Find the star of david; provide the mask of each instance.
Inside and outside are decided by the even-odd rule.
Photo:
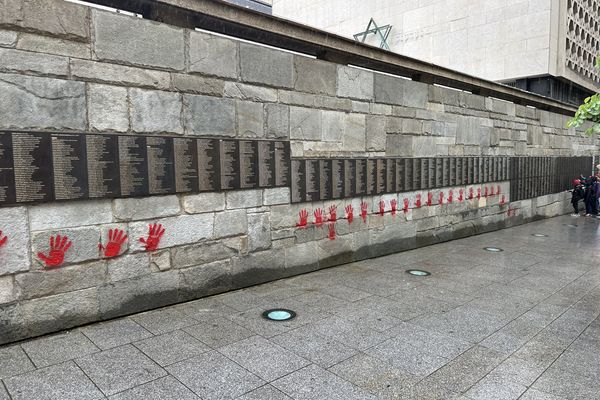
[[[365,31],[358,33],[353,35],[355,40],[364,43],[368,35],[372,34],[377,35],[380,39],[380,45],[379,47],[390,51],[389,45],[388,47],[387,39],[391,30],[392,25],[388,25],[378,26],[372,17],[371,18]]]

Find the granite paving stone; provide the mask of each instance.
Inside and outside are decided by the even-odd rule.
[[[80,332],[73,331],[65,333],[53,335],[22,343],[22,347],[33,362],[38,368],[62,362],[100,351],[87,337]]]
[[[133,343],[141,351],[161,366],[166,366],[200,354],[207,351],[211,350],[211,348],[184,331],[178,330]]]
[[[2,379],[33,370],[35,367],[23,350],[18,344],[13,346],[7,346],[0,349],[0,379]]]
[[[105,350],[147,338],[153,336],[147,330],[129,318],[126,318],[92,325],[82,328],[81,331],[86,336],[100,349]]]
[[[254,335],[254,333],[244,327],[224,318],[215,318],[215,319],[185,328],[183,330],[202,342],[213,348],[218,348]]]
[[[146,329],[154,334],[159,334],[169,332],[178,329],[196,324],[198,321],[189,316],[188,316],[174,308],[165,308],[160,310],[139,314],[131,318]]]
[[[245,394],[237,398],[239,400],[291,400],[291,398],[279,390],[270,385],[266,385]]]
[[[109,397],[110,400],[200,400],[200,398],[178,381],[171,376],[167,376],[133,388]]]
[[[525,385],[519,384],[512,381],[505,376],[497,375],[488,375],[472,387],[466,394],[466,396],[475,400],[483,399],[514,400],[518,399],[527,388]]]
[[[3,384],[0,381],[0,400],[10,400],[8,393],[7,393],[5,388]]]

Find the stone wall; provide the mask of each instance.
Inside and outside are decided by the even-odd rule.
[[[290,139],[293,157],[492,155],[547,156],[592,155],[597,152],[597,140],[564,128],[567,117],[513,103],[313,59],[256,45],[55,0],[0,0],[0,129],[25,129],[67,132],[102,132]],[[0,228],[9,240],[0,249],[0,343],[7,342],[344,263],[568,212],[564,193],[510,203],[509,182],[497,182],[508,203],[501,205],[501,195],[415,209],[415,192],[330,202],[292,205],[288,188],[106,200],[60,202],[0,208]],[[328,225],[297,228],[299,211],[325,209],[335,204],[339,207],[335,241],[328,238]],[[67,235],[74,244],[61,268],[45,269],[36,254],[47,251],[50,235]],[[106,244],[109,229],[123,228],[130,236],[118,258],[103,258],[97,244]],[[138,239],[146,235],[149,223],[159,222],[167,229],[157,252],[147,253]],[[411,199],[409,211],[377,215],[379,201],[396,199],[401,206],[405,197]],[[350,225],[342,211],[348,203],[359,211],[361,200],[370,204],[365,223],[357,214]]]

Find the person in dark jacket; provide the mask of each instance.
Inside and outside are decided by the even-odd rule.
[[[575,212],[571,215],[575,217],[580,217],[579,210],[579,201],[584,199],[585,193],[584,187],[580,179],[575,179],[573,182],[573,188],[571,191],[572,194],[571,201],[574,211]]]
[[[594,176],[590,176],[586,181],[585,189],[584,193],[584,197],[586,209],[586,216],[593,216],[597,215],[598,211],[598,189],[597,178]]]

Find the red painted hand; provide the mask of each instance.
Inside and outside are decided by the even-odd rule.
[[[444,192],[442,191],[439,192],[439,197],[438,201],[439,205],[443,205],[444,201]]]
[[[494,189],[495,189],[494,186],[491,186],[490,189],[490,195],[491,197],[495,196]]]
[[[127,241],[128,237],[123,230],[119,229],[110,229],[108,235],[108,242],[105,248],[102,244],[98,244],[101,251],[104,251],[104,257],[114,257],[119,255],[121,250],[122,245]]]
[[[144,244],[146,251],[153,251],[157,249],[160,241],[166,229],[160,224],[155,223],[149,225],[149,230],[147,238],[140,238],[139,241]]]
[[[337,205],[333,205],[329,207],[329,221],[331,221],[335,222],[337,219]]]
[[[380,200],[379,205],[379,215],[382,216],[384,215],[385,211],[385,202],[384,200]]]
[[[4,246],[7,242],[8,241],[8,237],[3,235],[2,231],[0,229],[0,247]]]
[[[73,243],[66,236],[62,237],[58,234],[55,239],[54,235],[50,237],[50,250],[47,256],[42,253],[38,253],[38,257],[44,262],[47,267],[57,267],[63,264],[65,255]]]
[[[458,200],[460,202],[462,202],[464,198],[464,189],[461,188],[459,191],[459,195]]]
[[[335,227],[335,223],[330,223],[328,226],[328,238],[331,240],[335,240],[336,234]]]
[[[308,212],[304,209],[299,212],[299,216],[300,220],[297,226],[303,228],[307,226],[308,220]]]
[[[390,202],[391,210],[392,215],[396,215],[397,209],[397,201],[396,199],[392,199]]]
[[[366,219],[367,215],[368,205],[365,201],[361,202],[361,218],[362,218],[364,223],[366,223]]]
[[[474,196],[474,191],[473,187],[470,187],[469,190],[469,199],[472,200]]]
[[[416,195],[415,207],[418,208],[420,208],[422,204],[421,201],[421,195],[420,193]]]
[[[453,201],[453,190],[451,190],[453,189],[449,190],[448,201],[448,203],[452,203]]]
[[[321,208],[317,208],[314,212],[315,221],[314,222],[315,225],[320,226],[323,224],[323,212]]]
[[[427,201],[427,206],[431,206],[432,204],[433,194],[432,192],[428,192]]]
[[[503,206],[504,205],[506,200],[505,199],[505,195],[502,195],[500,202],[500,206]]]
[[[350,204],[345,207],[346,214],[348,221],[348,222],[350,225],[353,221],[353,208],[352,204]]]
[[[501,194],[501,186],[499,185],[498,184],[496,194],[499,195]]]
[[[477,199],[480,199],[481,197],[481,188],[478,188],[477,191]]]
[[[409,200],[408,198],[404,198],[403,201],[403,212],[406,214],[408,212],[409,206]]]
[[[487,186],[485,186],[484,191],[484,197],[487,198],[489,194],[488,192],[489,190]]]

